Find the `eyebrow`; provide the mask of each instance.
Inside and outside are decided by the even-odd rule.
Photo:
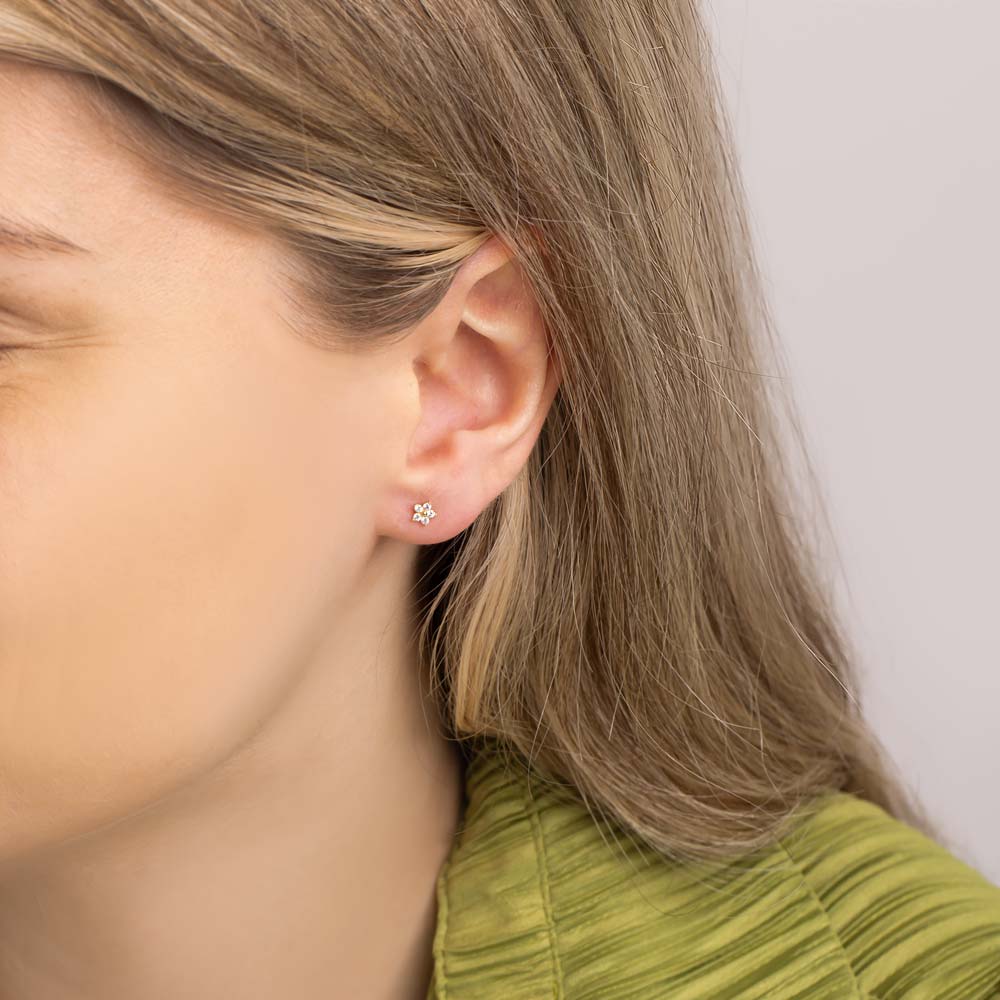
[[[39,224],[35,224],[0,216],[0,250],[33,254],[61,253],[66,254],[89,254],[91,251]]]

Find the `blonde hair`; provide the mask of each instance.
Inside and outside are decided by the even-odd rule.
[[[764,845],[799,811],[830,791],[848,790],[914,823],[921,822],[859,711],[850,651],[818,569],[811,521],[793,505],[792,465],[777,419],[782,378],[760,372],[760,357],[781,362],[754,264],[739,177],[704,26],[693,0],[573,0],[337,0],[3,0],[0,4],[0,54],[80,74],[139,154],[176,181],[178,193],[271,232],[287,243],[296,332],[333,348],[365,349],[404,334],[439,301],[458,265],[493,233],[512,247],[535,291],[561,372],[560,388],[530,460],[510,486],[459,536],[422,550],[415,589],[422,663],[452,737],[467,745],[492,740],[668,855],[717,858]],[[791,442],[803,438],[789,406]]]

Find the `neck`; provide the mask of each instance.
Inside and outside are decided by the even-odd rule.
[[[292,996],[302,1000],[366,997],[375,1000],[423,1000],[431,977],[436,881],[462,814],[462,769],[456,745],[440,735],[438,714],[420,685],[407,622],[377,621],[369,614],[372,629],[350,630],[350,658],[341,643],[330,641],[304,669],[262,728],[223,764],[141,811],[4,868],[0,876],[0,996],[30,1000],[132,1000],[136,997],[196,1000],[232,996],[247,1000]],[[361,620],[355,606],[339,625]],[[385,593],[372,606],[393,606]]]

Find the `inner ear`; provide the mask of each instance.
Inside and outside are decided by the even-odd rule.
[[[443,461],[450,453],[454,458],[457,445],[456,432],[482,430],[502,417],[512,389],[504,369],[506,362],[498,345],[462,320],[443,352],[434,359],[433,366],[418,361],[415,366],[420,388],[421,417],[410,443],[408,459],[420,462]]]

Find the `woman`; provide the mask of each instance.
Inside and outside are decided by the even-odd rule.
[[[862,719],[853,690],[850,652],[814,569],[809,527],[794,512],[761,304],[727,132],[698,15],[691,2],[480,0],[1,0],[0,26],[0,995],[20,1000],[434,998],[988,997],[1000,991],[1000,891],[936,844]]]

